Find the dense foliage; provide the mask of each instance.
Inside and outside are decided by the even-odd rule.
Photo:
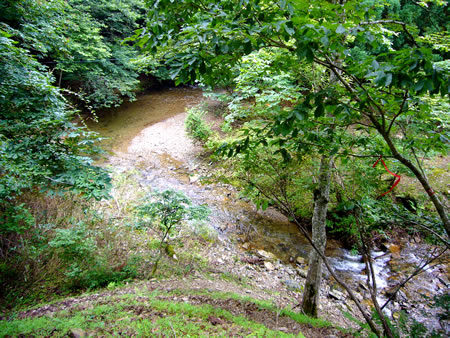
[[[132,34],[144,12],[141,0],[123,2],[119,1],[96,1],[84,0],[62,1],[58,0],[40,1],[22,0],[24,1],[8,1],[1,5],[2,20],[5,27],[21,45],[35,55],[41,63],[47,66],[49,71],[54,73],[60,86],[67,87],[83,95],[85,102],[95,108],[116,106],[120,104],[124,96],[134,99],[134,91],[138,86],[137,72],[132,60],[138,56],[135,48],[123,43],[123,39]]]
[[[0,150],[1,172],[0,180],[1,184],[0,199],[2,206],[2,232],[18,232],[22,225],[26,226],[26,219],[20,220],[24,215],[20,210],[25,211],[17,201],[23,192],[31,192],[37,188],[53,191],[67,189],[99,199],[105,196],[105,188],[108,183],[108,176],[104,171],[91,165],[92,160],[88,156],[97,150],[93,147],[94,137],[91,133],[71,122],[74,112],[58,88],[52,85],[52,78],[35,59],[30,56],[26,50],[16,46],[8,33],[2,31],[0,46],[0,54],[2,59],[0,81],[2,85],[0,91],[0,103],[2,107],[0,123],[1,146]]]
[[[251,110],[263,117],[258,126],[245,129],[240,140],[220,149],[229,155],[252,150],[253,145],[262,145],[275,154],[279,152],[287,162],[301,153],[315,151],[346,159],[350,156],[373,156],[374,160],[381,154],[394,158],[404,166],[405,173],[416,176],[435,205],[448,232],[450,226],[442,203],[428,182],[419,159],[435,151],[447,152],[447,116],[437,116],[429,102],[430,95],[448,95],[448,70],[435,60],[446,59],[446,53],[427,42],[428,33],[445,32],[447,23],[437,19],[423,19],[437,11],[442,14],[447,11],[446,4],[425,1],[422,5],[384,1],[347,2],[340,4],[324,1],[209,1],[196,5],[187,1],[157,1],[149,12],[150,18],[148,28],[140,31],[140,41],[148,51],[161,53],[173,77],[180,82],[197,81],[211,85],[236,83],[236,91],[230,103],[231,119],[249,116]],[[303,83],[301,74],[314,72],[318,70],[331,75],[335,82]],[[416,13],[428,24],[419,28]],[[265,56],[270,49],[278,50],[274,56]],[[291,69],[309,69],[297,75]],[[186,18],[182,23],[178,17]]]
[[[45,253],[49,244],[41,245],[52,238],[53,230],[60,222],[67,225],[69,229],[60,229],[51,245],[55,250],[71,238],[76,247],[78,241],[83,241],[83,220],[55,218],[47,223],[41,220],[59,206],[50,204],[37,208],[41,200],[58,200],[58,195],[72,201],[76,195],[84,200],[93,199],[98,200],[109,197],[110,175],[103,169],[93,165],[92,155],[101,152],[95,144],[99,137],[82,126],[77,108],[96,107],[108,107],[120,104],[125,95],[133,99],[138,75],[131,61],[137,54],[136,48],[122,43],[123,39],[132,33],[144,13],[142,1],[103,1],[21,0],[17,1],[1,1],[0,6],[0,233],[0,255],[2,259],[0,284],[4,290],[20,281],[33,281],[33,258],[39,257],[40,247]],[[84,251],[65,259],[79,265],[73,275],[80,287],[88,286],[83,280],[91,272],[79,270],[83,262],[99,266],[101,271],[107,266],[94,259],[95,245],[91,246],[87,240]],[[15,280],[6,276],[15,276]],[[29,254],[32,247],[35,251]]]
[[[137,54],[136,48],[121,42],[132,33],[142,19],[144,12],[142,1],[75,1],[50,0],[40,1],[22,0],[18,1],[5,1],[0,4],[0,53],[1,57],[0,70],[0,103],[2,107],[0,118],[0,146],[1,155],[0,196],[2,215],[1,232],[6,233],[17,233],[34,223],[25,205],[19,201],[23,193],[61,192],[67,190],[92,198],[100,199],[107,196],[109,178],[105,171],[92,165],[91,155],[99,151],[94,145],[96,136],[74,122],[77,117],[74,103],[97,108],[119,105],[125,95],[132,99],[138,83],[136,70],[131,61]]]

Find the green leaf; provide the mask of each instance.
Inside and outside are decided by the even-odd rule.
[[[387,73],[385,76],[385,84],[383,84],[387,87],[391,85],[393,76],[392,77],[392,73]]]
[[[326,47],[328,47],[329,43],[329,40],[327,36],[325,34],[320,40],[322,44]]]
[[[289,36],[294,36],[295,34],[295,30],[287,25],[286,23],[284,26],[284,28],[286,32]]]
[[[332,156],[336,154],[337,152],[338,154],[339,149],[340,148],[337,147],[333,148],[330,152],[330,156]]]
[[[338,34],[342,34],[346,32],[346,30],[341,24],[337,27],[336,32]]]
[[[324,115],[324,106],[323,101],[319,100],[316,104],[317,105],[315,110],[314,113],[315,118],[318,118]]]

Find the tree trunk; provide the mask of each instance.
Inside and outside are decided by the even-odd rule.
[[[314,211],[312,221],[312,239],[314,244],[320,251],[323,255],[325,250],[326,242],[326,221],[327,207],[329,200],[331,173],[331,168],[333,161],[331,156],[324,154],[321,159],[319,179],[319,186],[314,192]],[[318,313],[320,291],[320,287],[322,272],[322,257],[313,249],[310,254],[308,272],[303,295],[302,309],[304,313],[310,316],[317,317]]]
[[[424,189],[426,191],[434,205],[442,221],[448,237],[450,237],[450,224],[445,207],[430,185],[425,175],[410,161],[404,157],[400,154],[392,141],[390,137],[387,133],[382,133],[382,134],[392,153],[394,157],[398,160],[409,169],[410,169],[419,181]]]
[[[390,135],[376,119],[372,114],[369,117],[372,123],[380,134],[381,134],[388,146],[394,158],[398,160],[409,169],[410,169],[419,181],[424,189],[426,191],[434,205],[443,223],[447,236],[450,237],[450,222],[447,213],[445,205],[443,204],[430,185],[426,177],[413,163],[403,156],[400,153],[392,140]]]

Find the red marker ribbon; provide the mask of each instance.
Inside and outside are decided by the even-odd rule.
[[[397,179],[391,187],[390,190],[380,195],[379,197],[383,197],[384,196],[393,190],[399,183],[401,179],[401,176],[394,173],[389,170],[386,165],[382,157],[382,155],[380,155],[377,161],[373,164],[373,168],[377,167],[375,166],[379,163],[380,159],[386,171],[392,175],[397,178]]]

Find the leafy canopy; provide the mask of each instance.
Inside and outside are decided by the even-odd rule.
[[[0,64],[0,104],[2,108],[0,115],[0,204],[3,221],[1,231],[17,231],[17,213],[22,214],[25,210],[16,202],[22,193],[37,190],[54,192],[68,190],[83,194],[88,198],[100,199],[108,195],[109,177],[105,171],[92,165],[92,161],[89,156],[99,151],[94,147],[95,135],[72,122],[75,112],[63,96],[60,90],[52,85],[53,78],[27,51],[17,46],[8,33],[0,29],[0,58],[5,61]]]

